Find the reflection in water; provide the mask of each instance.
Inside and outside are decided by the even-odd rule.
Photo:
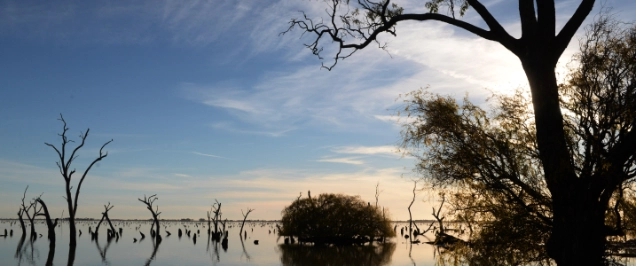
[[[239,235],[239,239],[241,240],[241,244],[242,246],[243,252],[241,256],[242,258],[243,256],[244,255],[247,260],[248,261],[252,260],[251,259],[250,255],[247,252],[244,245],[243,238],[242,239]]]
[[[25,246],[24,244],[27,237],[23,234],[20,240],[16,249],[15,257],[18,262],[19,266],[24,259],[28,264],[32,265],[36,265],[36,262],[39,261],[39,250],[35,249],[33,244],[36,240],[31,237]]]
[[[161,241],[153,241],[153,251],[149,259],[147,260],[145,265],[147,266],[151,264],[151,263],[154,259],[158,250],[159,246],[161,243]]]
[[[72,266],[74,263],[75,255],[77,246],[69,246],[69,250],[67,266]]]
[[[109,238],[108,237],[106,246],[102,249],[99,243],[98,239],[95,239],[96,246],[99,252],[103,264],[109,265],[110,264],[107,260],[106,258],[106,254],[111,244],[111,242],[112,238]]]
[[[370,246],[316,246],[294,245],[279,245],[278,248],[282,264],[286,266],[299,265],[306,265],[310,266],[315,265],[333,265],[374,266],[389,265],[393,254],[396,248],[396,243],[384,243]]]
[[[51,242],[49,246],[49,250],[46,263],[45,265],[47,266],[51,266],[53,265],[53,261],[56,247],[55,244],[55,242]]]
[[[15,255],[13,256],[19,261],[17,262],[22,261],[23,255],[23,246],[26,238],[25,234],[22,234],[22,236],[17,246]]]

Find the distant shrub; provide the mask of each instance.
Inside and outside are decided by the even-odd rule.
[[[318,244],[335,244],[364,243],[379,237],[391,237],[396,236],[391,226],[389,217],[385,216],[382,209],[371,205],[361,200],[359,196],[350,196],[339,194],[321,194],[317,197],[298,198],[282,211],[282,226],[280,230],[280,235],[289,236],[296,236],[300,242],[310,242]]]

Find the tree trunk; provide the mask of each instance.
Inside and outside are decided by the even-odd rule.
[[[156,236],[155,236],[156,238],[160,238],[160,229],[159,220],[157,216],[153,214],[154,218],[154,221],[156,229]]]
[[[49,214],[48,208],[44,201],[39,198],[37,200],[42,206],[44,213],[39,215],[44,215],[48,230],[48,238],[50,241],[50,246],[53,247],[55,246],[56,238],[55,232],[55,228],[57,224],[57,218],[56,218],[54,223]]]
[[[607,207],[599,201],[599,195],[593,195],[595,190],[590,190],[586,181],[577,177],[573,167],[565,139],[563,124],[563,116],[560,109],[558,90],[555,72],[556,62],[552,60],[548,49],[543,48],[533,49],[521,59],[522,64],[530,85],[535,116],[537,140],[540,156],[544,170],[547,186],[552,196],[553,218],[552,232],[546,247],[549,257],[555,260],[558,265],[601,265],[603,257],[605,243],[604,228],[604,214]],[[542,47],[540,43],[535,47]]]
[[[22,216],[21,213],[18,213],[19,220],[21,227],[22,233],[22,237],[25,237],[26,235],[26,227]]]
[[[554,203],[553,227],[551,236],[547,244],[547,249],[548,255],[556,261],[558,265],[604,265],[603,258],[605,247],[604,215],[606,206],[598,202],[598,198],[591,195],[581,195],[585,190],[577,189],[579,190],[572,189],[563,202]]]
[[[70,179],[66,179],[66,199],[68,207],[69,213],[69,246],[71,247],[75,247],[77,242],[76,243],[76,238],[77,232],[75,222],[75,210],[73,207],[73,199],[71,195],[70,186]]]

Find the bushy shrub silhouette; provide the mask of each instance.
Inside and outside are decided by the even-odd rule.
[[[390,219],[384,210],[361,200],[359,196],[350,196],[339,194],[321,194],[317,197],[298,198],[282,211],[282,226],[279,233],[284,236],[296,236],[300,242],[311,242],[317,244],[339,244],[362,243],[379,238],[392,237],[396,235],[390,225]]]

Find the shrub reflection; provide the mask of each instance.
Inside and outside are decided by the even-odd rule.
[[[353,246],[349,245],[345,246],[317,246],[295,245],[279,245],[278,248],[282,265],[288,266],[297,265],[316,266],[343,265],[378,266],[390,264],[392,255],[396,248],[396,243],[384,243],[375,245]]]

